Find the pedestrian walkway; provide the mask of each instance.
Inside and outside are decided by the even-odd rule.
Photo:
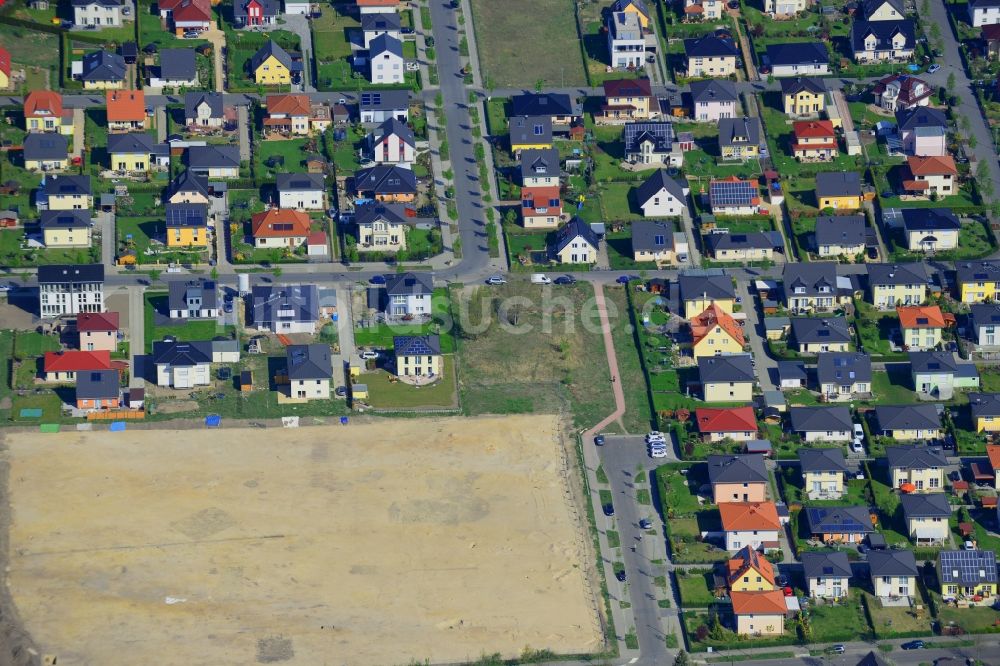
[[[144,288],[140,286],[128,286],[127,290],[129,299],[129,320],[130,388],[142,388],[146,385],[143,374],[145,354],[144,305]]]

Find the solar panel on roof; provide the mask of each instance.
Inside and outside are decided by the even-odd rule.
[[[964,582],[981,581],[997,581],[997,575],[995,557],[991,558],[988,551],[947,551],[941,553],[942,563],[942,570],[946,577],[950,576],[955,580]],[[957,570],[958,576],[954,575]]]
[[[717,181],[711,183],[710,192],[713,205],[743,205],[751,202],[756,197],[756,187],[746,181]]]

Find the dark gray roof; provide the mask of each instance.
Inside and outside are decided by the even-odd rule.
[[[846,506],[842,507],[809,507],[805,509],[812,534],[859,534],[867,534],[875,531],[871,518],[871,514],[868,508],[864,506]]]
[[[205,197],[209,197],[208,180],[207,176],[197,174],[187,169],[175,179],[172,190],[175,193],[180,191],[187,192],[197,192]]]
[[[370,59],[373,59],[379,55],[386,53],[392,54],[402,58],[402,42],[398,39],[387,33],[380,34],[369,42],[369,47]]]
[[[362,31],[398,31],[401,27],[401,20],[399,14],[395,12],[381,12],[377,13],[364,13],[360,15],[360,23]]]
[[[509,127],[511,145],[518,144],[546,144],[552,142],[552,123],[551,116],[519,116],[510,118]]]
[[[737,57],[739,52],[732,38],[720,36],[713,33],[709,33],[700,37],[691,39],[685,39],[684,42],[685,53],[688,58],[697,57]]]
[[[780,80],[781,90],[784,95],[791,94],[796,94],[803,91],[822,94],[826,91],[825,83],[822,79],[809,77],[797,77],[795,78],[783,78]]]
[[[891,469],[920,469],[943,468],[947,466],[947,459],[940,448],[923,445],[886,446],[887,465]],[[911,412],[908,419],[900,425],[895,425],[891,428],[887,428],[882,420],[883,410],[901,409],[897,407],[877,407],[876,414],[882,429],[923,428],[924,429],[940,427],[940,418],[934,405],[916,405],[924,409]],[[890,424],[894,422],[890,417]]]
[[[936,351],[909,351],[909,360],[912,372],[924,374],[953,374],[958,371],[958,364],[952,352]]]
[[[827,406],[825,407],[790,407],[789,412],[791,431],[796,432],[852,431],[852,422],[850,412],[846,406]],[[803,461],[803,471],[806,471],[804,453],[811,452],[835,450],[843,461],[843,452],[839,449],[799,449],[800,457]],[[810,453],[809,456],[822,455]],[[837,469],[835,468],[822,468],[826,469]]]
[[[407,109],[409,105],[409,92],[406,90],[385,90],[379,91],[362,92],[360,96],[359,105],[360,110],[394,110]]]
[[[395,336],[393,339],[394,352],[397,357],[404,356],[412,356],[441,355],[441,350],[440,337],[437,335],[423,335],[421,336]]]
[[[391,117],[383,122],[376,130],[373,134],[377,141],[386,136],[396,136],[405,143],[411,146],[415,146],[415,139],[413,131],[408,125],[395,117]]]
[[[355,222],[359,225],[366,225],[380,218],[392,223],[396,223],[406,225],[410,225],[415,223],[416,218],[407,216],[405,212],[406,208],[403,204],[383,203],[375,203],[358,206],[355,210]]]
[[[1000,262],[986,261],[978,261],[974,262],[956,262],[955,267],[957,280],[959,283],[978,282],[993,282],[1000,281]]]
[[[731,278],[720,271],[688,271],[679,275],[677,280],[681,298],[685,300],[690,300],[705,297],[716,300],[733,299],[735,295],[735,289]]]
[[[92,5],[98,5],[109,8],[122,6],[122,0],[72,0],[72,6],[77,7],[86,7]]]
[[[914,23],[908,19],[870,22],[862,18],[855,18],[851,26],[851,43],[855,53],[864,52],[865,48],[864,42],[868,35],[874,35],[876,42],[876,51],[892,49],[892,41],[898,33],[904,37],[904,48],[912,49],[915,44]]]
[[[881,7],[886,4],[890,5],[900,16],[904,16],[905,12],[901,3],[897,0],[863,0],[859,3],[862,17],[869,18]]]
[[[48,197],[54,196],[90,195],[92,191],[91,186],[91,180],[90,176],[59,175],[44,176],[44,182],[41,187],[44,195]]]
[[[195,49],[163,49],[159,51],[160,73],[160,78],[166,81],[189,81],[195,78],[197,73]]]
[[[733,455],[711,455],[707,457],[708,474],[709,480],[713,485],[719,483],[768,483],[768,476],[763,455],[757,454],[735,454]]]
[[[913,552],[909,550],[882,550],[878,551],[871,551],[867,554],[867,558],[872,578],[883,576],[916,576],[918,572],[916,561]]]
[[[256,0],[262,5],[262,11],[264,16],[270,16],[274,17],[278,15],[280,11],[280,4],[279,0]],[[248,16],[246,7],[249,3],[249,0],[235,0],[233,3],[233,10],[234,18],[245,22]]]
[[[872,369],[870,357],[865,354],[854,352],[828,352],[818,354],[817,376],[820,384],[831,383],[844,386],[860,382],[871,383]]]
[[[767,56],[772,66],[806,65],[829,64],[829,54],[824,43],[820,42],[798,42],[793,43],[769,44],[766,49]]]
[[[698,359],[699,378],[703,385],[710,382],[755,382],[755,375],[750,354],[735,354],[733,355],[703,356]]]
[[[783,270],[783,283],[786,297],[799,296],[833,295],[837,294],[837,279],[836,264],[832,262],[797,262],[795,263],[786,263]],[[796,293],[797,288],[805,289],[800,293]]]
[[[573,103],[568,94],[558,93],[532,93],[519,94],[511,98],[511,116],[539,116],[543,115],[554,116],[569,116],[574,115]]]
[[[47,210],[41,211],[39,225],[43,229],[49,229],[60,228],[67,229],[88,227],[91,221],[90,216],[90,210]]]
[[[104,283],[104,266],[100,264],[87,264],[85,265],[47,265],[39,266],[37,272],[37,280],[39,284],[57,284],[75,282]]]
[[[316,322],[319,317],[318,290],[315,284],[287,285],[282,286],[264,285],[252,287],[252,314],[253,322],[258,325],[269,326],[276,322]]]
[[[321,174],[297,173],[278,173],[276,176],[276,187],[279,192],[288,191],[304,191],[323,190],[325,186],[324,181],[324,176]]]
[[[903,221],[904,228],[908,231],[927,231],[958,230],[961,226],[960,222],[950,209],[944,208],[905,208],[900,211]]]
[[[720,147],[742,146],[746,145],[759,146],[761,142],[761,127],[759,119],[746,117],[740,118],[722,118],[718,119],[719,142]]]
[[[111,51],[101,50],[85,54],[83,60],[83,71],[81,77],[83,81],[110,82],[116,82],[123,81],[126,73],[126,64],[123,57]]]
[[[709,234],[703,237],[706,248],[710,254],[714,255],[718,252],[724,250],[757,249],[771,249],[783,247],[784,243],[780,232],[771,231],[769,232],[727,233],[717,233]]]
[[[433,294],[433,284],[431,274],[423,273],[417,273],[405,272],[407,273],[386,274],[386,292],[388,296],[399,295],[410,295]]]
[[[355,190],[359,192],[373,192],[377,194],[404,194],[415,193],[417,189],[417,182],[416,177],[412,170],[394,165],[381,164],[355,172]]]
[[[736,102],[738,99],[738,93],[736,88],[732,82],[726,80],[710,79],[711,80],[695,81],[691,82],[690,86],[691,96],[694,103],[727,102],[727,101]]]
[[[931,280],[925,263],[908,263],[906,264],[868,264],[868,277],[870,286],[883,285],[895,286],[900,285],[925,285],[930,284]]]
[[[674,138],[673,123],[664,121],[654,121],[652,122],[634,122],[625,124],[623,134],[626,154],[638,151],[643,143],[648,141],[653,144],[653,153],[667,153],[671,151]]]
[[[900,131],[915,129],[919,127],[936,127],[945,128],[949,125],[947,119],[943,112],[929,107],[916,107],[916,108],[898,111],[896,113],[897,126]]]
[[[76,377],[76,399],[103,399],[119,397],[121,391],[119,371],[112,369],[110,370],[101,370],[77,372]]]
[[[269,39],[262,47],[255,52],[251,59],[251,71],[256,71],[259,66],[271,56],[273,56],[290,71],[293,69],[292,57],[289,53],[274,41]]]
[[[838,552],[803,552],[800,557],[806,579],[832,577],[849,578],[853,575],[849,559],[846,552],[836,551]]]
[[[799,379],[804,383],[807,379],[807,374],[805,364],[799,361],[778,361],[778,371],[779,381],[787,379]]]
[[[900,500],[906,520],[917,518],[933,517],[948,518],[951,514],[951,507],[944,493],[914,493],[901,495]]]
[[[24,160],[49,160],[58,159],[63,160],[67,158],[69,148],[68,137],[59,133],[30,133],[24,138],[23,145]]]
[[[161,341],[154,341],[152,355],[154,364],[158,365],[163,364],[174,366],[187,367],[211,363],[213,355],[211,341],[181,341],[165,339]]]
[[[996,583],[998,579],[996,553],[988,550],[944,550],[939,552],[939,572],[942,584],[956,584],[973,586],[983,583]]]
[[[185,118],[196,118],[196,110],[200,105],[205,104],[209,107],[213,118],[222,118],[224,110],[224,102],[222,93],[214,92],[189,92],[185,94]]]
[[[330,379],[333,375],[330,346],[322,344],[299,344],[297,345],[289,345],[286,350],[286,355],[288,376],[290,380],[313,380]]]
[[[790,320],[792,335],[798,344],[811,344],[838,343],[851,342],[852,338],[847,321],[845,317],[795,317]]]
[[[971,392],[968,395],[971,413],[974,419],[983,416],[990,416],[995,417],[1000,416],[1000,393],[993,393]]]
[[[686,202],[686,197],[684,193],[684,185],[669,176],[665,169],[659,169],[655,171],[637,188],[636,193],[637,200],[640,206],[647,202],[662,190],[666,190],[671,196],[682,202]]]
[[[668,222],[651,220],[641,220],[631,223],[632,241],[633,251],[648,251],[653,252],[662,251],[673,247],[673,241],[674,225]]]
[[[523,184],[525,178],[542,177],[559,177],[561,173],[559,154],[557,148],[549,149],[524,149],[520,155],[520,170]]]
[[[866,218],[861,215],[850,215],[846,216],[822,216],[816,219],[815,234],[815,239],[817,247],[833,245],[846,246],[864,245],[866,236]]]
[[[187,149],[187,161],[189,167],[198,168],[238,168],[240,164],[239,148],[235,146],[225,146],[208,144],[204,146],[192,146]]]
[[[158,152],[162,152],[166,150],[165,144],[161,144],[158,150],[154,137],[144,132],[129,132],[131,133],[111,134],[108,135],[107,144],[107,150],[109,154],[121,153],[138,154],[150,154]]]
[[[557,231],[556,248],[559,252],[575,239],[579,237],[588,243],[596,250],[600,244],[597,236],[590,226],[578,217],[573,217],[569,222]]]
[[[833,196],[858,196],[862,195],[860,175],[856,172],[821,172],[816,175],[816,197]]]
[[[217,284],[213,281],[197,279],[189,281],[173,281],[169,282],[168,305],[168,310],[187,310],[193,301],[201,300],[201,309],[217,309],[218,305],[217,292]]]

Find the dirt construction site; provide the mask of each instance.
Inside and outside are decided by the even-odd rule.
[[[2,613],[8,637],[24,633],[39,656],[57,657],[59,664],[390,664],[464,662],[497,652],[515,657],[527,648],[565,653],[601,651],[602,633],[593,571],[595,559],[579,505],[573,449],[555,416],[511,416],[500,418],[407,419],[359,424],[286,429],[154,430],[5,434],[0,460],[7,473],[2,520],[7,544],[7,586]],[[0,654],[0,663],[30,663],[22,658]]]

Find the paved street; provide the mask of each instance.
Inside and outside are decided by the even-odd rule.
[[[765,346],[766,332],[762,320],[758,311],[756,299],[749,289],[750,285],[747,281],[739,281],[737,285],[738,294],[742,300],[742,310],[746,315],[746,322],[744,326],[745,334],[749,341],[761,390],[767,391],[776,389],[777,375],[777,361],[770,356]]]
[[[141,388],[145,386],[145,381],[142,373],[145,355],[145,334],[144,321],[145,317],[144,298],[144,289],[139,286],[131,286],[127,288],[129,300],[129,341],[130,363],[130,379],[129,386],[135,388]]]

